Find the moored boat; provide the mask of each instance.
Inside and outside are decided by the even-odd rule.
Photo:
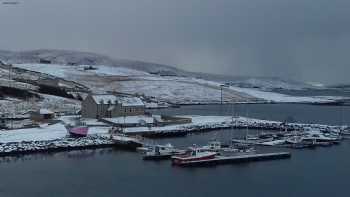
[[[88,129],[89,129],[88,127],[83,125],[79,125],[75,126],[67,125],[66,128],[71,136],[74,137],[86,137],[88,133]]]
[[[336,144],[340,142],[340,138],[333,136],[325,136],[324,134],[320,133],[314,133],[306,135],[303,139],[305,141],[315,141],[317,143],[321,143]]]
[[[136,148],[144,146],[143,145],[143,144],[140,139],[139,139],[135,137],[128,136],[124,134],[112,134],[111,137],[112,141],[114,142],[115,146],[119,146],[118,147],[127,149],[136,150]]]
[[[209,141],[208,145],[200,147],[198,148],[201,149],[203,151],[212,151],[216,152],[221,151],[224,147],[220,141],[216,140],[212,140],[210,141]]]
[[[198,148],[191,148],[188,154],[183,155],[173,156],[171,157],[173,165],[178,165],[185,164],[189,162],[198,161],[204,161],[212,159],[214,159],[217,154],[216,152],[210,151],[204,151]]]
[[[186,152],[186,151],[174,148],[171,144],[166,144],[168,145],[156,145],[144,154],[143,159],[146,160],[158,160],[169,159],[172,157],[170,156],[185,154]]]

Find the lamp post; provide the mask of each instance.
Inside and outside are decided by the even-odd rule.
[[[223,87],[226,85],[221,84],[220,87],[220,94],[221,106],[223,103]]]
[[[8,69],[9,75],[9,83],[8,81],[9,85],[8,83],[9,87],[11,87],[11,74],[12,68],[10,63],[8,66],[9,71]]]

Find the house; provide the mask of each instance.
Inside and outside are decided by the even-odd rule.
[[[42,108],[43,109],[38,109],[40,110],[30,112],[30,119],[36,121],[47,121],[51,120],[55,117],[55,113],[52,111],[51,110]]]
[[[145,105],[140,98],[134,97],[127,97],[117,96],[110,94],[89,94],[82,102],[81,113],[83,118],[94,118],[98,119],[103,118],[110,118],[115,117],[130,116],[145,115]]]

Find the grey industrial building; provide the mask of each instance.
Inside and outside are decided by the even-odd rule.
[[[109,118],[125,116],[130,116],[145,115],[145,105],[141,99],[136,97],[127,97],[117,96],[109,94],[89,94],[82,102],[82,106],[81,113],[83,118],[94,118],[98,119],[103,118]]]

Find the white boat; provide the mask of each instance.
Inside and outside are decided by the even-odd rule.
[[[260,140],[259,136],[257,135],[246,135],[245,140],[250,141]]]
[[[186,153],[186,151],[174,148],[171,144],[167,144],[165,145],[156,145],[153,147],[148,151],[146,151],[143,157],[144,160],[156,160],[169,159],[172,157],[170,156],[184,154]]]
[[[303,142],[303,137],[301,136],[292,136],[290,137],[285,140],[286,143],[293,144],[298,144]]]
[[[308,133],[304,138],[303,136],[303,140],[310,141],[315,140],[317,142],[327,142],[332,143],[339,142],[340,138],[333,136],[327,136],[324,134],[320,132],[318,133],[319,132],[315,132],[311,133]]]
[[[222,150],[223,148],[221,142],[217,140],[213,140],[209,141],[208,145],[197,148],[200,149],[203,151],[212,151],[217,152]]]
[[[260,145],[268,146],[272,146],[281,145],[287,142],[285,141],[287,140],[282,139],[280,140],[274,140],[260,143],[262,144]]]
[[[209,142],[208,145],[197,148],[203,151],[207,151],[216,152],[219,154],[223,154],[229,152],[233,153],[244,152],[254,152],[255,150],[255,148],[251,146],[247,145],[242,145],[235,143],[231,145],[223,145],[220,141],[216,140],[213,140]]]

